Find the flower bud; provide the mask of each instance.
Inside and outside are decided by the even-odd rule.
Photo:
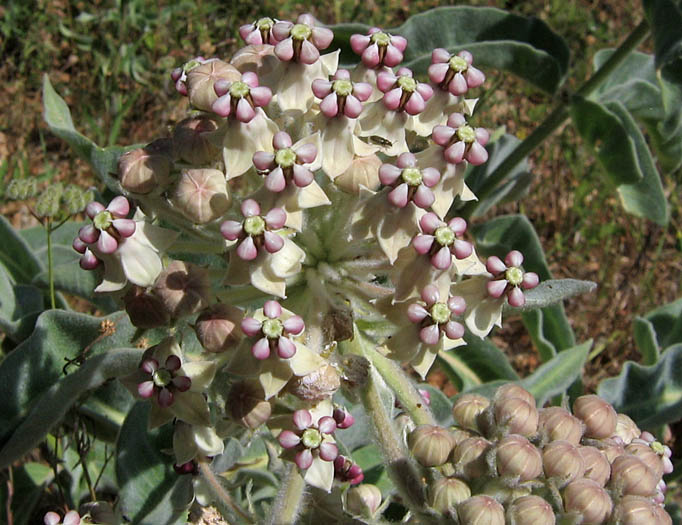
[[[293,376],[288,385],[287,390],[300,399],[313,402],[319,401],[330,398],[340,387],[341,383],[339,374],[333,366],[325,364],[318,369],[304,376]]]
[[[617,421],[615,435],[621,438],[624,444],[627,445],[634,439],[639,438],[641,431],[633,420],[629,416],[619,413],[617,415]]]
[[[272,409],[270,402],[264,400],[264,395],[262,389],[258,383],[254,382],[243,381],[234,384],[231,388],[228,396],[227,405],[229,408],[231,417],[236,421],[249,429],[254,430],[264,424],[269,419]]]
[[[492,444],[483,438],[479,437],[472,437],[463,441],[456,446],[452,455],[452,461],[456,468],[465,478],[470,480],[483,476],[488,472],[488,468],[485,457],[485,453]]]
[[[187,83],[188,94],[191,105],[200,110],[210,112],[213,104],[218,97],[214,89],[215,82],[219,80],[225,80],[230,82],[234,82],[241,79],[241,73],[233,66],[220,60],[210,60],[190,70],[187,74]]]
[[[471,491],[468,485],[462,481],[456,478],[442,478],[435,481],[429,488],[429,503],[431,507],[441,514],[445,514],[455,508],[455,506],[471,497]]]
[[[533,495],[529,495],[518,498],[514,501],[509,508],[507,513],[514,525],[554,525],[556,521],[554,512],[550,504],[541,497]]]
[[[547,478],[559,478],[566,483],[583,476],[585,469],[585,462],[580,452],[577,447],[567,441],[552,441],[545,446],[542,452],[544,473]]]
[[[170,315],[163,302],[159,297],[151,293],[146,292],[144,288],[137,286],[132,286],[123,299],[126,311],[133,326],[144,329],[148,329],[167,325],[170,320]]]
[[[149,193],[158,187],[164,187],[168,184],[171,170],[173,165],[172,158],[172,141],[168,139],[158,139],[144,147],[131,150],[121,155],[118,162],[118,175],[122,187],[132,193],[143,194]]]
[[[153,287],[153,291],[161,300],[173,319],[177,319],[197,312],[208,304],[210,292],[210,285],[206,269],[191,263],[174,260],[160,274]]]
[[[501,504],[491,497],[483,495],[478,495],[470,498],[459,505],[457,511],[460,523],[464,525],[505,525],[504,509]]]
[[[25,200],[34,197],[37,193],[37,183],[35,179],[31,178],[25,178],[17,179],[15,178],[10,181],[5,192],[5,196],[9,199],[14,200]]]
[[[505,437],[498,444],[496,448],[496,458],[497,470],[500,476],[519,476],[521,481],[528,481],[537,477],[542,473],[542,469],[543,463],[541,454],[534,445],[529,442],[525,437],[513,434]]]
[[[597,448],[589,446],[580,446],[578,449],[584,462],[585,468],[583,476],[596,482],[601,486],[604,486],[611,476],[611,467],[610,463],[604,454]]]
[[[477,418],[490,404],[489,400],[483,396],[475,394],[463,394],[457,398],[453,405],[452,412],[454,419],[458,426],[472,430],[478,431]]]
[[[242,334],[240,327],[240,323],[244,315],[243,311],[236,307],[222,303],[218,303],[202,311],[195,323],[194,327],[197,338],[204,349],[209,352],[223,352],[234,346],[239,340]]]
[[[531,405],[525,400],[521,398],[496,397],[494,404],[494,413],[497,424],[503,426],[507,427],[509,432],[513,434],[518,434],[529,437],[536,434],[538,425],[538,412],[535,406],[535,401]]]
[[[515,398],[519,398],[525,401],[530,405],[534,407],[536,406],[535,400],[532,394],[519,385],[514,383],[507,383],[496,389],[494,400],[497,401],[504,399]]]
[[[364,483],[350,488],[346,495],[345,505],[346,511],[352,515],[371,519],[381,505],[382,498],[381,491],[374,485]]]
[[[35,214],[39,217],[55,217],[60,211],[61,198],[64,189],[62,183],[55,183],[47,187],[44,191],[39,194],[34,207]]]
[[[625,454],[625,450],[620,438],[616,438],[610,439],[601,440],[598,446],[609,462],[612,463],[618,457]]]
[[[211,141],[211,133],[218,129],[218,125],[214,120],[207,117],[198,117],[196,118],[188,118],[180,122],[175,128],[173,134],[173,143],[175,152],[178,157],[188,163],[195,165],[205,165],[211,163],[217,158],[221,151],[219,147]]]
[[[663,476],[664,472],[663,463],[660,456],[653,451],[649,446],[642,443],[631,443],[625,447],[625,452],[635,456],[642,460],[646,466],[650,469],[655,476],[659,479]]]
[[[641,459],[632,455],[626,454],[618,457],[613,461],[612,466],[610,485],[616,489],[621,491],[622,494],[629,495],[650,496],[654,494],[657,485],[660,478],[655,475],[646,465]]]
[[[221,171],[213,169],[190,169],[182,172],[173,196],[173,203],[182,213],[186,217],[194,223],[203,224],[210,222],[220,217],[227,211],[230,201],[225,176]]]
[[[613,504],[607,492],[592,480],[582,478],[573,481],[567,485],[563,491],[563,498],[565,511],[570,513],[574,512],[582,516],[581,525],[600,525],[606,521],[611,514]]]
[[[274,46],[266,44],[255,44],[246,46],[237,51],[233,56],[230,63],[242,73],[249,71],[258,74],[259,78],[265,78],[276,69],[280,62],[274,53]]]
[[[430,425],[420,425],[409,434],[408,441],[410,450],[420,464],[427,467],[431,467],[443,465],[447,460],[454,445],[453,439],[448,430],[441,427]]]
[[[609,403],[595,395],[587,395],[577,398],[573,406],[573,414],[586,424],[585,432],[585,436],[598,439],[608,438],[615,433],[617,421],[617,413]]]
[[[622,525],[660,525],[673,522],[662,507],[646,498],[629,495],[622,497],[614,510],[614,514],[618,519],[618,523]]]
[[[67,185],[62,196],[62,200],[68,214],[73,215],[79,213],[84,210],[88,203],[92,201],[94,197],[94,193],[91,191],[85,191],[80,187],[73,185]]]
[[[566,410],[560,407],[548,407],[539,411],[539,420],[538,427],[540,432],[545,435],[548,441],[562,440],[570,442],[574,445],[578,445],[583,434],[583,425],[581,421],[572,415]]]

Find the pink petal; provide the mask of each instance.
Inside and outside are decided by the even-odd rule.
[[[302,42],[300,55],[299,60],[302,63],[309,65],[315,63],[319,59],[320,55],[318,48],[313,45],[312,43],[307,40],[303,40]]]
[[[466,146],[464,142],[460,140],[448,147],[444,150],[443,154],[447,162],[454,164],[458,164],[462,162],[466,150]]]
[[[333,39],[334,35],[330,29],[321,27],[314,27],[312,30],[311,40],[316,47],[321,50],[326,49],[331,43]]]
[[[59,515],[57,513],[53,512],[50,512],[46,513],[43,519],[44,525],[57,525],[60,523],[61,519]]]
[[[416,167],[416,159],[415,155],[409,152],[406,152],[399,155],[395,165],[402,169]]]
[[[274,53],[280,60],[285,61],[289,61],[293,59],[294,53],[293,43],[292,38],[289,37],[281,41],[275,46]],[[277,26],[277,23],[273,28],[273,34],[277,36],[274,30]]]
[[[397,81],[397,77],[392,74],[393,73],[387,72],[382,72],[377,75],[377,79],[376,83],[379,90],[385,93],[390,90],[394,86]]]
[[[280,337],[278,340],[278,349],[277,353],[280,358],[284,359],[288,359],[294,356],[296,352],[296,347],[294,343],[286,337]]]
[[[114,219],[113,226],[118,232],[122,237],[129,237],[134,234],[136,227],[136,222],[130,219]]]
[[[511,250],[506,256],[504,261],[507,266],[518,267],[522,265],[524,258],[521,252],[517,250]]]
[[[191,388],[191,378],[184,376],[178,376],[173,378],[172,382],[175,387],[181,392],[185,392]]]
[[[363,82],[357,82],[359,83],[354,83],[353,88],[353,93],[359,100],[363,102],[367,100],[373,91],[371,84]]]
[[[130,210],[130,204],[126,197],[121,196],[117,196],[111,201],[107,207],[107,210],[111,212],[116,218],[124,218],[129,214]]]
[[[296,186],[301,187],[305,187],[311,184],[314,178],[314,176],[312,172],[306,168],[300,165],[294,165],[293,170],[293,179]]]
[[[403,208],[407,205],[408,201],[408,188],[407,184],[403,183],[398,186],[387,195],[388,200],[394,205],[399,208]]]
[[[83,242],[87,244],[91,244],[96,243],[100,235],[100,231],[95,228],[93,224],[87,224],[79,229],[78,238]]]
[[[485,148],[477,142],[473,142],[466,156],[466,160],[470,163],[475,166],[480,165],[486,162],[488,158],[488,154]]]
[[[248,236],[242,241],[237,248],[236,252],[239,257],[244,260],[249,261],[253,260],[258,256],[258,252],[252,237]]]
[[[447,126],[457,129],[462,126],[466,124],[466,120],[463,114],[459,113],[453,113],[448,117]]]
[[[266,316],[271,319],[275,319],[280,317],[282,313],[282,308],[278,301],[273,300],[269,300],[264,303],[263,311]]]
[[[423,328],[420,330],[419,335],[420,340],[425,344],[430,345],[435,345],[439,342],[440,338],[440,331],[438,325],[434,324]]]
[[[280,41],[287,39],[294,24],[288,21],[280,21],[275,23],[272,29],[272,33],[275,38]]]
[[[276,193],[280,192],[284,190],[286,186],[286,180],[284,176],[283,171],[280,167],[276,167],[266,178],[264,184],[265,188],[271,191]]]
[[[176,355],[172,354],[165,360],[164,366],[167,370],[172,371],[177,371],[182,365],[180,358]]]
[[[328,416],[323,416],[325,417],[320,418],[318,422],[318,429],[321,433],[325,434],[329,434],[333,433],[336,429],[336,421],[332,417]]]
[[[519,287],[514,287],[508,295],[508,302],[510,306],[517,307],[522,307],[525,303],[525,297],[522,291]]]
[[[445,78],[446,75],[449,69],[449,65],[446,63],[435,63],[430,65],[427,70],[429,78],[434,84],[441,84]]]
[[[266,250],[270,253],[275,253],[282,249],[284,243],[284,239],[279,235],[275,233],[268,231],[264,231],[264,246]]]
[[[270,347],[269,342],[267,338],[263,337],[254,344],[251,349],[252,354],[256,359],[260,360],[264,360],[268,358],[270,354]]]
[[[448,89],[450,93],[456,96],[462,95],[466,93],[468,89],[468,86],[465,78],[462,74],[458,72],[454,76],[448,85]]]
[[[401,169],[391,164],[382,164],[379,170],[379,178],[381,183],[385,185],[389,186],[395,183],[401,175],[402,171]]]
[[[421,305],[417,303],[413,303],[408,307],[407,312],[407,316],[410,321],[414,323],[418,323],[424,320],[429,314],[427,310]]]
[[[338,102],[336,93],[330,93],[321,101],[320,106],[321,111],[326,117],[330,118],[335,117],[338,113]]]
[[[84,242],[78,237],[77,237],[73,240],[72,245],[73,249],[79,253],[84,254],[87,248],[87,244]]]
[[[370,37],[365,35],[357,34],[353,34],[350,38],[350,44],[352,49],[354,53],[358,54],[362,54],[362,53],[370,43]]]
[[[466,303],[463,297],[459,296],[453,296],[448,299],[447,305],[451,312],[456,315],[462,315],[466,309]]]
[[[231,97],[228,93],[215,100],[211,106],[211,110],[218,115],[222,117],[227,117],[231,112]]]
[[[249,337],[253,337],[261,334],[262,324],[260,321],[252,317],[245,317],[241,322],[240,326],[242,331]]]
[[[99,202],[93,201],[86,206],[86,213],[90,219],[94,219],[95,216],[106,208]]]
[[[439,182],[440,178],[440,174],[437,169],[429,167],[422,170],[422,175],[423,183],[428,187],[433,187]]]
[[[398,69],[397,74],[399,76],[406,76],[411,78],[413,77],[413,73],[411,69],[406,67],[402,67]]]
[[[394,67],[401,63],[403,59],[403,54],[398,48],[393,45],[388,44],[384,58],[384,65],[390,67]]]
[[[464,326],[458,322],[454,321],[449,321],[445,326],[445,332],[448,338],[453,339],[457,339],[461,338],[464,334]]]
[[[363,108],[361,103],[354,95],[350,95],[346,97],[344,109],[344,113],[347,117],[352,118],[357,118],[361,113]]]
[[[431,59],[433,64],[443,63],[447,64],[451,57],[450,53],[446,49],[442,48],[437,48],[432,51],[432,57]]]
[[[164,408],[170,407],[174,401],[174,395],[168,388],[164,388],[159,391],[158,398],[158,405]]]
[[[237,104],[236,114],[236,118],[241,122],[246,123],[250,122],[255,116],[255,111],[246,98],[241,98]]]
[[[97,248],[101,253],[106,254],[111,254],[115,252],[118,247],[118,241],[111,235],[105,231],[101,231],[99,238],[97,241]]]
[[[424,185],[420,185],[414,194],[413,198],[413,202],[420,208],[425,209],[429,207],[433,204],[435,200],[435,196],[431,189]]]
[[[502,296],[507,286],[507,281],[503,279],[501,280],[497,280],[489,281],[486,286],[489,295],[494,298],[498,298]]]
[[[416,88],[416,92],[420,94],[424,101],[428,101],[433,95],[433,88],[427,84],[423,83],[418,83],[417,87]]]
[[[416,115],[420,113],[424,110],[425,106],[425,100],[418,91],[414,91],[411,95],[405,105],[405,110],[408,114],[412,115]]]
[[[467,70],[466,75],[466,80],[469,88],[474,88],[478,87],[484,83],[485,77],[484,73],[479,70],[475,68],[470,66]]]
[[[253,30],[249,35],[248,34],[244,40],[247,45],[261,45],[263,44],[262,37],[260,31],[256,29],[257,30]]]
[[[445,270],[449,268],[451,264],[452,255],[449,248],[444,246],[439,249],[431,258],[431,264],[436,268],[441,270]]]
[[[313,459],[312,452],[308,449],[304,449],[296,454],[295,458],[295,462],[299,469],[304,470],[310,467],[313,463]]]
[[[262,86],[258,86],[260,87],[255,87],[250,90],[250,94],[254,103],[258,107],[263,107],[267,106],[270,102],[272,98],[272,93],[269,87]]]
[[[222,97],[223,95],[227,94],[232,84],[231,80],[222,79],[218,79],[213,86],[214,91],[218,97]]]
[[[240,209],[244,217],[251,217],[259,215],[261,211],[260,206],[256,200],[252,199],[247,199],[242,202]]]
[[[254,24],[244,24],[239,27],[239,33],[242,39],[245,40],[249,35],[255,31],[255,32],[260,33],[255,28]]]
[[[447,146],[454,135],[456,130],[448,126],[438,125],[433,128],[432,134],[432,138],[436,144],[445,147]]]
[[[492,256],[487,259],[486,264],[486,270],[494,275],[496,275],[505,271],[506,271],[507,267],[498,256]]]
[[[312,83],[312,90],[315,96],[321,99],[325,97],[331,92],[332,88],[332,82],[327,80],[321,79],[315,79]]]
[[[312,143],[306,143],[299,146],[295,149],[296,154],[299,161],[305,164],[312,163],[315,159],[317,155],[317,147]]]
[[[291,137],[287,132],[283,131],[279,131],[274,135],[273,140],[273,145],[275,149],[282,149],[291,147],[293,143]]]
[[[434,232],[437,228],[443,225],[442,221],[438,217],[434,212],[428,212],[421,217],[420,221],[420,226],[423,232],[430,234]]]
[[[471,53],[470,52],[466,50],[462,50],[456,55],[462,58],[466,61],[468,65],[471,65],[473,61],[473,57]]]
[[[71,510],[65,514],[63,521],[63,525],[80,525],[81,521],[80,515],[77,511]]]
[[[259,86],[258,75],[252,71],[248,71],[243,73],[241,77],[241,81],[245,83],[250,88],[255,88]]]
[[[271,230],[276,230],[281,229],[284,225],[286,221],[287,217],[286,212],[281,208],[277,207],[271,209],[264,217],[266,224]]]
[[[295,411],[292,416],[293,422],[296,428],[300,430],[304,430],[312,425],[312,415],[309,411],[304,409],[300,409]]]
[[[531,289],[535,287],[539,284],[539,276],[534,272],[528,272],[524,273],[523,280],[521,285],[523,289]]]
[[[338,455],[338,448],[336,444],[328,442],[324,442],[320,444],[319,451],[319,455],[322,460],[327,461],[334,461]]]
[[[388,109],[392,110],[396,110],[400,105],[402,95],[402,91],[400,88],[396,88],[389,91],[384,95],[383,100],[384,104]]]
[[[239,238],[243,231],[242,224],[239,222],[231,220],[227,220],[222,223],[220,229],[222,236],[231,242]]]
[[[379,50],[377,43],[373,43],[364,50],[361,55],[361,59],[364,65],[369,68],[374,68],[379,65],[380,61]]]
[[[457,236],[461,236],[465,232],[467,228],[467,223],[463,218],[459,217],[455,217],[448,222],[448,226]]]
[[[483,146],[485,146],[489,140],[490,136],[490,135],[487,129],[478,127],[480,128],[475,128],[476,141]]]
[[[185,96],[188,94],[187,87],[184,81],[180,80],[178,80],[175,85],[176,91],[182,95]]]
[[[407,39],[401,36],[396,35],[392,35],[390,41],[391,45],[392,45],[397,48],[400,52],[404,52],[406,48],[408,42]]]
[[[274,160],[276,156],[272,153],[261,151],[257,151],[253,156],[252,161],[257,170],[262,171],[272,169],[275,165]]]
[[[419,254],[423,255],[429,252],[434,241],[434,237],[431,235],[417,234],[413,239],[412,244],[415,249]]]
[[[96,268],[100,263],[99,259],[94,255],[92,251],[88,248],[80,259],[79,262],[80,267],[85,270],[92,270]]]
[[[293,432],[289,430],[284,430],[278,435],[278,440],[281,446],[286,449],[294,448],[296,446],[300,443],[300,437]]]
[[[153,396],[154,392],[154,382],[150,380],[151,381],[147,381],[140,383],[137,387],[137,391],[140,397],[147,399]]]
[[[429,284],[422,289],[421,296],[422,299],[429,307],[439,301],[440,295],[437,286],[433,285],[434,284]]]
[[[461,240],[457,239],[454,243],[454,249],[453,249],[456,259],[463,259],[470,256],[473,252],[473,248],[472,244],[466,241]]]
[[[282,322],[283,326],[286,333],[294,335],[298,335],[304,330],[305,326],[304,322],[301,316],[295,315]]]

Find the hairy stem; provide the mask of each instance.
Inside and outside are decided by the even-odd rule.
[[[290,466],[279,492],[275,503],[272,510],[272,515],[270,525],[292,525],[295,523],[303,501],[304,497],[305,482],[296,465],[292,463]]]
[[[209,487],[212,494],[217,500],[221,506],[232,511],[240,517],[246,523],[255,523],[255,521],[243,510],[234,502],[228,493],[224,488],[211,469],[210,464],[204,459],[197,462],[201,476]]]
[[[559,104],[531,134],[516,147],[495,169],[477,192],[478,201],[472,201],[462,209],[460,215],[467,218],[471,216],[480,202],[484,200],[509,174],[520,163],[537,147],[566,121],[569,116],[569,104],[562,100]],[[590,78],[577,90],[576,95],[586,97],[593,93],[627,57],[649,34],[649,26],[645,19],[637,26],[627,38],[594,75]]]

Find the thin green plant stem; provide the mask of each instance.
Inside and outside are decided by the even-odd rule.
[[[50,217],[47,217],[45,226],[44,226],[47,238],[48,273],[49,291],[50,293],[51,309],[56,309],[56,301],[54,279],[53,259],[52,244],[52,222]]]
[[[252,524],[256,522],[250,516],[235,503],[212,471],[209,463],[204,458],[198,462],[199,471],[203,479],[207,484],[211,492],[224,508],[232,510],[236,514],[246,523]]]
[[[569,118],[569,105],[563,100],[532,133],[512,151],[489,176],[477,192],[478,201],[472,201],[461,209],[460,216],[467,218],[471,217],[479,203],[483,201],[511,171],[552,134]],[[609,58],[576,92],[576,96],[587,97],[596,90],[627,57],[649,34],[649,26],[647,21],[643,20]]]
[[[306,483],[297,466],[292,463],[289,467],[279,491],[278,495],[272,510],[270,525],[290,525],[295,523],[304,499]]]

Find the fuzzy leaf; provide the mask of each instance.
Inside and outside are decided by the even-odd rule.
[[[33,277],[43,269],[43,265],[41,261],[32,251],[29,245],[23,240],[21,236],[3,216],[0,216],[0,243],[2,247],[0,251],[0,261],[7,269],[13,280],[18,283],[28,284],[32,281]],[[45,239],[44,230],[40,229],[43,231],[43,243]]]
[[[653,37],[656,60],[656,68],[660,70],[666,80],[682,85],[682,6],[673,0],[644,0],[643,4],[646,16],[650,24]]]
[[[679,420],[682,416],[682,344],[677,344],[668,348],[657,363],[651,366],[645,366],[632,362],[626,362],[619,376],[602,381],[598,389],[598,394],[613,405],[615,409],[628,415],[641,427],[645,429],[653,429],[661,425]]]
[[[551,279],[546,281],[542,281],[537,287],[524,292],[526,302],[523,307],[517,308],[506,306],[510,311],[524,311],[533,310],[546,307],[555,304],[577,295],[593,292],[596,288],[597,284],[591,281],[587,281],[572,279]]]
[[[417,74],[424,74],[430,63],[433,48],[442,47],[453,53],[465,49],[474,55],[474,66],[484,69],[490,67],[510,72],[548,92],[554,92],[562,83],[568,68],[569,50],[564,40],[539,19],[532,17],[527,18],[497,9],[459,6],[437,8],[411,17],[401,27],[385,30],[390,33],[404,36],[409,40],[402,65],[411,68]],[[340,24],[332,27],[335,37],[332,47],[341,47],[341,64],[351,64],[359,62],[359,57],[352,52],[349,43],[350,36],[355,33],[366,34],[370,26],[362,24]]]
[[[647,365],[652,365],[656,363],[660,355],[660,348],[656,339],[656,333],[653,324],[648,320],[638,316],[633,320],[633,334],[638,348],[642,356],[642,364]]]
[[[656,339],[661,349],[665,349],[673,344],[682,343],[682,298],[671,303],[664,305],[649,312],[644,317],[651,322],[656,334]]]
[[[0,263],[0,329],[11,339],[16,342],[24,340],[32,331],[37,318],[44,308],[43,294],[37,287],[15,283],[4,264]]]

